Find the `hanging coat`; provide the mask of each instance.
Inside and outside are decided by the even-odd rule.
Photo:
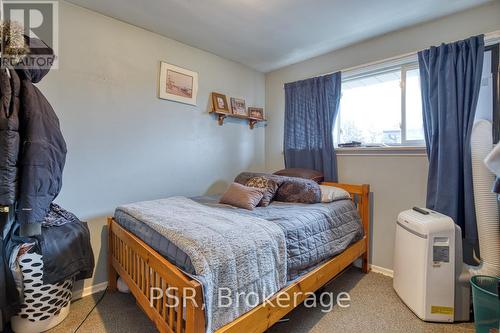
[[[19,127],[19,95],[20,83],[18,75],[12,70],[0,69],[0,96],[1,100],[0,107],[0,206],[12,206],[15,202],[17,194],[17,179],[18,171],[17,164],[20,144]]]
[[[17,293],[13,289],[12,278],[8,263],[8,256],[5,252],[5,247],[8,241],[11,227],[14,222],[15,211],[14,204],[16,200],[17,192],[18,168],[17,164],[20,144],[19,125],[19,98],[20,82],[17,73],[10,69],[1,68],[0,71],[0,178],[0,308],[4,308],[8,304],[10,299],[15,299]]]
[[[16,72],[11,68],[0,68],[0,310],[9,304],[11,300],[16,298],[17,294],[9,267],[8,262],[8,256],[5,252],[6,245],[9,241],[11,228],[14,223],[15,211],[14,205],[17,197],[18,181],[18,160],[20,145],[19,120],[19,104],[20,81]],[[22,29],[12,29],[17,31],[17,33],[13,33],[10,25],[0,24],[3,56],[10,50],[17,50],[11,58],[19,60],[19,56],[23,52],[25,43],[22,33]],[[2,324],[0,321],[0,329]]]
[[[65,141],[61,132],[58,118],[48,101],[34,84],[39,82],[50,70],[46,67],[37,67],[37,58],[54,58],[53,51],[40,40],[32,38],[25,38],[31,47],[29,53],[22,61],[31,65],[29,67],[23,66],[15,69],[20,79],[20,109],[19,116],[21,127],[22,139],[19,160],[19,191],[17,207],[17,219],[20,226],[20,236],[27,236],[39,235],[41,231],[41,223],[49,211],[49,206],[59,193],[62,185],[62,175],[67,151]],[[44,45],[46,48],[37,48]],[[42,50],[43,54],[38,52]]]

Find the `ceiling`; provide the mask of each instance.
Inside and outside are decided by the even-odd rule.
[[[489,2],[489,0],[305,0],[111,0],[69,0],[73,3],[146,29],[195,47],[202,49],[249,66],[262,72],[266,72],[316,56],[392,31],[447,15]]]

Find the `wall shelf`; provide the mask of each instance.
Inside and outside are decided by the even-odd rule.
[[[229,117],[229,118],[233,118],[244,119],[248,121],[249,128],[252,129],[254,128],[255,124],[259,122],[264,122],[268,120],[264,119],[263,119],[252,117],[241,115],[234,114],[230,113],[219,112],[215,111],[211,111],[210,113],[215,113],[218,121],[218,123],[221,127],[224,123],[224,120]]]

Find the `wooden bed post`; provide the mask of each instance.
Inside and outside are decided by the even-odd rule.
[[[110,217],[109,216],[107,220],[108,230],[108,281],[108,285],[107,287],[109,291],[113,292],[117,290],[117,283],[118,275],[115,269],[112,264],[112,258],[113,250],[112,252],[113,240],[113,234],[111,231],[113,220],[114,219]]]
[[[343,189],[350,193],[352,201],[357,204],[358,211],[362,222],[365,236],[363,240],[365,244],[366,249],[364,253],[360,256],[362,260],[362,271],[367,274],[370,270],[369,258],[370,252],[370,185],[368,184],[357,185],[328,182],[321,182],[322,185],[338,187]]]
[[[195,292],[195,296],[194,303],[190,300],[186,302],[186,326],[185,333],[201,333],[205,332],[205,312],[203,306],[203,290],[201,285],[196,281],[192,281],[195,286],[194,290]]]
[[[367,183],[362,185],[361,204],[361,216],[365,234],[366,252],[362,256],[362,271],[367,274],[370,270],[369,262],[370,246],[370,187]]]

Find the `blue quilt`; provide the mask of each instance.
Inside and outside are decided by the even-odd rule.
[[[258,207],[252,211],[219,204],[217,196],[194,197],[192,199],[205,205],[235,212],[240,214],[256,216],[276,224],[281,227],[285,234],[287,251],[287,274],[288,280],[292,280],[343,251],[352,243],[363,237],[363,229],[357,209],[350,200],[341,200],[330,203],[306,204],[286,203],[273,201],[268,207]],[[194,275],[195,271],[190,259],[185,253],[143,222],[139,221],[118,208],[115,213],[115,220],[123,227],[137,236],[171,262],[188,274]]]

